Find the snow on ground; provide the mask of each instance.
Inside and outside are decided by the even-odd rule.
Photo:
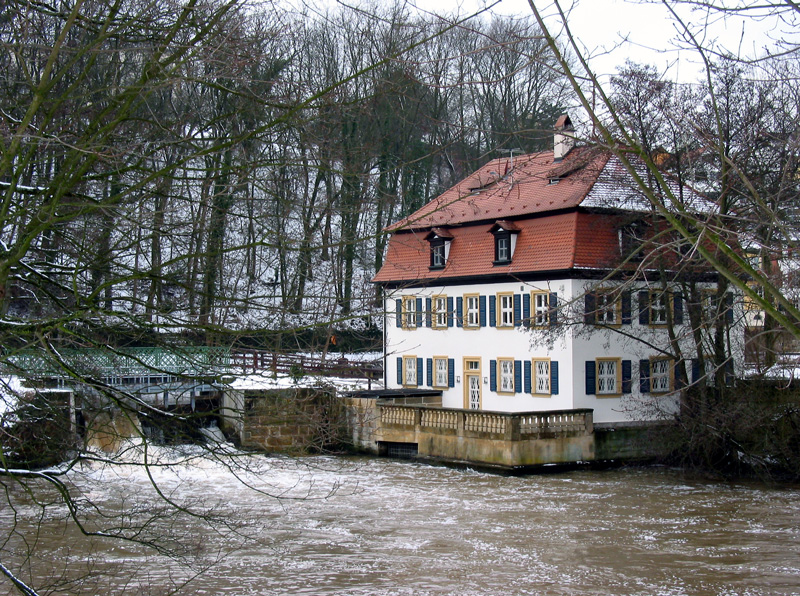
[[[18,403],[19,396],[26,391],[21,382],[21,378],[14,376],[5,376],[0,378],[0,419],[4,418],[9,412],[15,410]]]
[[[312,387],[333,387],[339,392],[347,392],[371,389],[383,389],[383,379],[374,379],[370,382],[366,379],[358,379],[307,375],[297,380],[288,375],[265,372],[238,377],[229,387],[237,391],[267,390]]]

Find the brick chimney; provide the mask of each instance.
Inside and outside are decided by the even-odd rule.
[[[554,162],[560,162],[573,147],[575,142],[574,135],[574,129],[571,121],[568,115],[561,115],[557,121],[554,128]]]

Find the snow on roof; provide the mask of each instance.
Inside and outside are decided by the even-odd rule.
[[[581,204],[582,207],[609,208],[640,212],[653,210],[649,200],[643,194],[620,160],[615,156],[611,156],[591,189]],[[682,188],[672,176],[664,175],[665,182],[669,185],[671,193],[677,198],[681,199],[686,209],[691,212],[702,213],[708,213],[714,205],[699,193],[684,184]],[[636,167],[637,173],[645,180],[649,179],[646,167],[641,163]]]

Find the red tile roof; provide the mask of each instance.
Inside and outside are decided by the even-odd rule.
[[[552,151],[514,157],[513,164],[506,158],[493,160],[409,216],[388,227],[387,231],[392,232],[384,265],[372,280],[381,283],[432,282],[492,275],[530,276],[574,269],[611,269],[620,261],[618,231],[625,211],[648,212],[651,207],[619,160],[600,148],[578,147],[573,149],[560,162],[554,162]],[[511,263],[500,265],[493,264],[495,246],[492,231],[498,228],[515,232],[516,245]],[[442,238],[452,235],[446,267],[431,271],[429,234],[432,229]],[[701,210],[707,200],[689,188],[683,194],[686,204]],[[601,208],[605,213],[591,212]]]
[[[435,226],[446,226],[504,219],[577,207],[591,189],[609,158],[609,154],[600,150],[584,147],[574,149],[560,162],[554,164],[552,151],[513,157],[513,167],[509,158],[493,160],[410,215],[387,228],[391,232],[406,229],[429,229]]]
[[[393,234],[390,239],[384,266],[374,278],[374,282],[401,282],[418,280],[428,282],[495,274],[518,275],[582,268],[606,268],[619,258],[619,251],[616,227],[619,222],[613,216],[573,211],[514,222],[520,229],[511,263],[506,265],[493,265],[494,253],[494,236],[490,233],[493,223],[451,228],[453,237],[446,265],[443,269],[430,270],[430,245],[424,232],[404,231]]]
[[[607,268],[618,258],[617,217],[579,212],[575,209],[587,197],[608,162],[609,154],[600,150],[582,147],[573,149],[562,161],[554,164],[552,151],[514,157],[514,161],[504,158],[490,162],[406,218],[387,228],[391,234],[384,265],[372,281],[382,283],[421,281],[426,282],[489,275],[523,275],[582,268]],[[444,226],[453,235],[445,268],[430,270],[429,231]],[[493,265],[495,245],[492,230],[498,227],[508,230],[513,228],[516,234],[516,244],[511,264]]]

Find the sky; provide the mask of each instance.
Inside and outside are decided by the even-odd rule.
[[[574,35],[584,47],[586,55],[592,55],[592,66],[599,75],[613,74],[628,58],[636,62],[653,64],[670,78],[681,81],[697,80],[701,70],[696,54],[685,49],[680,50],[675,43],[677,28],[662,2],[637,0],[563,0],[562,9],[570,8],[568,24]],[[750,13],[748,17],[728,16],[724,18],[717,12],[711,20],[703,12],[685,7],[679,12],[696,31],[705,33],[705,43],[713,42],[717,47],[746,56],[759,55],[765,46],[774,44],[775,39],[800,41],[798,23],[784,23],[776,19]],[[511,15],[532,15],[527,0],[453,0],[453,10],[459,9],[464,14],[493,4],[490,12]],[[536,6],[548,16],[553,31],[560,31],[560,19],[555,18],[551,2],[537,0]],[[728,0],[727,5],[735,4],[734,0]]]

